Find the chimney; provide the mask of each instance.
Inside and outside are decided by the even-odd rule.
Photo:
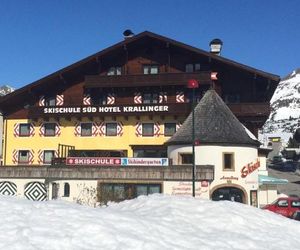
[[[213,39],[210,43],[209,45],[210,47],[210,53],[217,55],[220,55],[223,43],[220,39],[216,38],[217,39]]]
[[[134,33],[129,29],[125,30],[123,33],[124,39],[126,39],[130,38],[134,36]]]

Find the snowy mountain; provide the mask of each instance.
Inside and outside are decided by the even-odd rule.
[[[263,128],[262,132],[263,136],[281,136],[286,143],[289,138],[293,135],[297,128],[300,127],[300,68],[295,70],[290,74],[282,79],[279,84],[271,100],[271,113]]]
[[[0,87],[0,96],[3,96],[8,94],[14,91],[15,89],[7,85],[4,85]]]

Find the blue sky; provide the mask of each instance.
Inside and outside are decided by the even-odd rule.
[[[33,0],[0,0],[0,30],[1,34],[0,45],[0,85],[8,84],[17,88],[26,85],[122,40],[122,32],[129,28],[135,33],[139,33],[145,30],[151,31],[208,51],[208,43],[214,38],[221,38],[224,43],[222,56],[253,67],[262,70],[279,75],[283,77],[300,66],[300,54],[299,50],[300,38],[299,28],[300,24],[300,1],[296,0],[281,1],[277,0],[216,0],[212,1],[206,0],[143,0],[105,1],[87,0],[83,1],[75,0],[64,1],[54,0],[49,1]]]

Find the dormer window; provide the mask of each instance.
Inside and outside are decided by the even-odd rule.
[[[108,76],[115,75],[121,75],[122,73],[122,68],[118,66],[114,66],[116,67],[110,67],[108,70],[107,74]]]
[[[143,65],[143,74],[158,74],[159,72],[159,66],[157,65]]]
[[[200,63],[196,63],[192,64],[186,64],[185,67],[185,72],[190,73],[196,72],[200,71]]]

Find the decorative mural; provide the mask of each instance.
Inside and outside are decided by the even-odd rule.
[[[184,99],[185,95],[184,97],[184,92],[182,91],[177,91],[176,94],[176,103],[183,103],[185,101]]]
[[[142,96],[140,92],[136,92],[134,95],[134,103],[137,104],[142,104]]]
[[[56,95],[56,106],[63,106],[64,102],[64,95]]]
[[[110,94],[107,95],[107,105],[111,105],[115,104],[115,95],[110,93]]]
[[[4,182],[0,182],[0,195],[6,195],[13,196],[17,194],[17,185],[15,183],[7,181],[2,181]]]
[[[87,106],[91,105],[91,98],[90,94],[84,94],[83,99],[83,105]]]
[[[159,103],[167,103],[167,96],[166,92],[160,92],[159,95]]]
[[[55,124],[55,132],[54,136],[60,136],[61,134],[61,127],[59,123],[57,121]],[[39,136],[41,137],[45,136],[45,129],[44,125],[47,123],[41,123],[39,129]]]
[[[34,150],[25,150],[23,151],[28,151],[28,162],[24,162],[20,163],[21,164],[33,164],[34,160]],[[12,160],[13,164],[19,164],[19,155],[19,151],[21,150],[18,150],[14,149],[12,153]]]
[[[40,182],[30,182],[25,186],[24,195],[27,199],[34,201],[43,201],[47,199],[47,192],[45,184]]]
[[[14,137],[19,137],[20,135],[20,124],[22,123],[16,123],[15,122],[14,127],[13,133]],[[30,129],[28,137],[31,137],[35,135],[35,131],[34,124],[32,123],[30,123]]]

